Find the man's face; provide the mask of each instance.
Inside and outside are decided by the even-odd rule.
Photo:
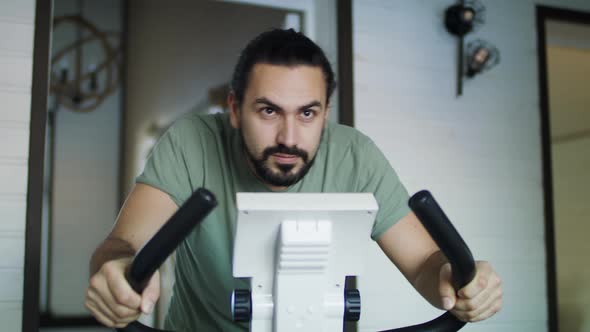
[[[239,106],[231,93],[229,99],[231,125],[240,130],[250,165],[258,177],[273,189],[279,189],[292,185],[301,179],[310,168],[315,157],[330,108],[326,104],[326,85],[321,68],[303,65],[293,66],[285,66],[265,64],[256,64],[252,69],[244,95],[242,104]]]

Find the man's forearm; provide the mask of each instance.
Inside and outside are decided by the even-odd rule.
[[[441,251],[437,251],[430,256],[424,263],[413,283],[414,288],[427,300],[434,306],[440,309],[443,309],[443,304],[440,297],[438,288],[439,286],[439,277],[441,268],[448,260]]]
[[[107,237],[97,248],[93,254],[90,263],[90,274],[91,276],[98,272],[103,264],[108,261],[121,258],[135,256],[135,251],[129,242],[119,238],[111,237]]]

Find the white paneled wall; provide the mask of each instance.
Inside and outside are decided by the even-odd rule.
[[[384,152],[411,194],[423,188],[430,190],[465,238],[477,259],[489,260],[504,280],[505,298],[503,311],[488,321],[467,325],[465,331],[547,331],[547,305],[543,199],[535,8],[537,3],[554,6],[589,11],[590,2],[582,0],[562,1],[505,0],[483,1],[487,9],[487,23],[478,31],[468,36],[467,41],[482,37],[500,48],[502,59],[499,66],[471,81],[465,82],[463,96],[456,98],[456,39],[445,31],[443,24],[444,10],[454,1],[398,0],[355,0],[353,4],[353,19],[355,114],[355,126],[371,137]],[[363,297],[363,312],[359,331],[372,331],[417,323],[434,317],[439,312],[421,298],[376,246],[369,260],[369,272],[358,281]]]
[[[32,59],[35,4],[35,0],[24,0],[18,1],[0,0],[0,202],[0,319],[2,331],[21,331],[22,309],[26,202],[30,107],[32,75]]]

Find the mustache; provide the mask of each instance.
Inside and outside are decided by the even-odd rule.
[[[301,157],[306,164],[308,161],[308,154],[307,152],[296,147],[296,146],[292,147],[288,147],[284,145],[280,144],[279,145],[267,148],[263,151],[262,160],[265,161],[272,155],[277,153],[284,154],[293,155]]]

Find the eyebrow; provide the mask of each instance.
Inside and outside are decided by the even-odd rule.
[[[267,98],[263,97],[255,99],[255,100],[253,104],[265,104],[274,108],[278,110],[283,110],[283,108],[271,101]],[[316,106],[321,108],[322,104],[318,101],[316,100],[297,108],[300,110],[305,110]]]

